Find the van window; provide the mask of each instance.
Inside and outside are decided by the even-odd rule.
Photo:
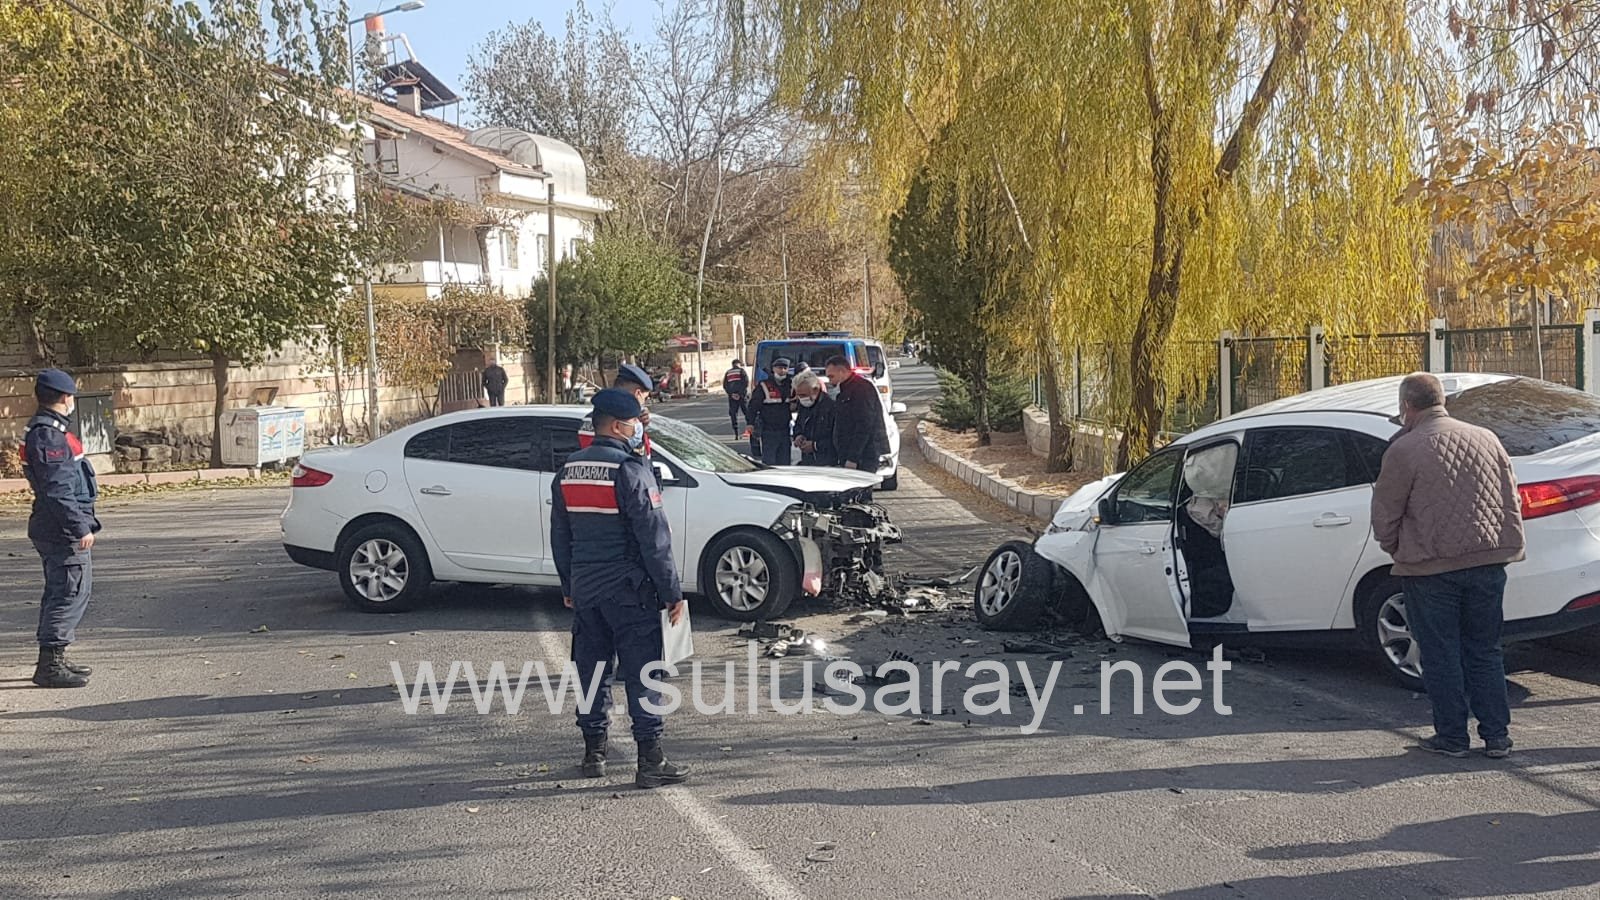
[[[866,345],[868,363],[873,369],[873,377],[882,379],[887,373],[887,367],[885,354],[882,346]]]
[[[772,362],[778,358],[787,358],[796,369],[803,362],[819,372],[824,368],[827,360],[837,355],[843,355],[855,365],[860,356],[854,349],[851,342],[840,340],[796,340],[776,342],[763,342],[758,348],[756,363],[757,368],[764,373],[770,373]]]

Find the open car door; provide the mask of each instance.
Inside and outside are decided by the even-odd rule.
[[[1089,591],[1110,637],[1130,636],[1180,646],[1190,646],[1187,618],[1178,586],[1173,540],[1176,499],[1184,450],[1176,447],[1153,455],[1130,472],[1104,500],[1094,551],[1097,589]]]

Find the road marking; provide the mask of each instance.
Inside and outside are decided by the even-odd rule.
[[[716,852],[743,876],[759,896],[773,900],[804,900],[805,895],[777,871],[759,852],[750,849],[751,844],[722,822],[687,788],[679,785],[655,789],[654,793],[665,798],[670,805],[705,837]],[[537,631],[537,641],[548,660],[566,660],[571,653],[559,638],[560,628],[542,608],[535,610],[533,624]],[[613,728],[610,739],[613,744],[636,746],[628,731]]]

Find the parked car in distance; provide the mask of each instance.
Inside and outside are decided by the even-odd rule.
[[[1421,661],[1409,627],[1403,582],[1389,573],[1391,561],[1371,536],[1371,493],[1388,441],[1397,433],[1398,377],[1317,390],[1264,404],[1192,432],[1154,453],[1130,471],[1089,484],[1063,502],[1047,531],[1032,544],[1008,541],[989,557],[975,592],[976,617],[989,628],[1026,628],[1051,606],[1072,620],[1098,621],[1112,638],[1132,637],[1185,647],[1195,640],[1267,635],[1292,639],[1331,635],[1352,639],[1403,684],[1420,691]],[[1486,374],[1443,374],[1447,409],[1455,418],[1493,430],[1511,455],[1520,490],[1528,559],[1509,566],[1505,601],[1506,640],[1548,636],[1600,623],[1600,397],[1537,379]],[[1196,492],[1191,482],[1218,480],[1222,486]]]
[[[366,445],[308,451],[294,470],[290,502],[281,517],[283,545],[295,562],[335,572],[350,602],[366,612],[395,612],[420,604],[433,581],[560,586],[548,540],[553,474],[579,446],[579,433],[589,412],[585,406],[555,405],[488,408],[439,416],[403,428]],[[881,570],[881,546],[901,537],[881,507],[868,502],[878,477],[869,473],[806,467],[763,468],[693,426],[658,414],[650,420],[653,454],[684,592],[705,595],[716,612],[741,621],[779,617],[801,593],[815,595]]]

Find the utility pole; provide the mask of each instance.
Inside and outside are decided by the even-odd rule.
[[[786,334],[791,331],[790,298],[790,292],[786,238],[786,232],[780,236],[784,308],[784,329]]]
[[[720,209],[724,178],[722,153],[719,149],[716,157],[717,167],[717,182],[712,209],[708,215],[703,235],[699,262],[694,309],[696,344],[696,383],[700,390],[704,388],[705,373],[703,358],[703,314],[702,305],[705,267],[710,237],[715,219]]]
[[[548,403],[559,403],[556,379],[556,280],[555,185],[553,179],[547,186],[547,275],[548,291],[547,314],[547,355],[546,378]]]
[[[866,337],[873,337],[871,318],[871,293],[870,270],[870,257],[868,251],[863,250],[863,327]]]

